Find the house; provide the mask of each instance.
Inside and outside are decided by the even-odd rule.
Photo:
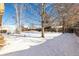
[[[1,29],[2,27],[2,17],[4,13],[4,4],[2,3],[0,3],[0,30],[3,30]],[[0,48],[4,46],[5,44],[4,36],[1,34],[0,35]]]

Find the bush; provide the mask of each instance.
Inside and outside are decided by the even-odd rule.
[[[3,36],[1,34],[0,36],[0,48],[4,46],[5,41]]]
[[[71,33],[75,32],[74,31],[74,29],[73,28],[70,28],[66,29],[66,32]]]

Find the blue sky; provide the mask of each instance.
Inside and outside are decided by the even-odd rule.
[[[36,25],[40,25],[41,22],[39,22],[41,19],[40,14],[39,16],[40,9],[39,5],[41,4],[28,3],[24,4],[28,7],[24,7],[23,12],[22,11],[23,15],[21,20],[22,24],[29,25],[29,27],[32,23]],[[16,24],[15,20],[14,16],[15,18],[15,9],[13,3],[6,3],[5,6],[5,10],[3,18],[3,25],[15,25]],[[46,8],[46,12],[51,15],[54,16],[58,15],[57,14],[57,13],[52,4],[47,4],[45,10]],[[19,3],[19,5],[20,5],[20,4]],[[27,8],[28,8],[28,9],[27,10]],[[30,10],[30,8],[31,8],[31,9]]]
[[[11,17],[15,14],[15,10],[13,4],[5,4],[5,9],[3,19],[3,24],[7,24],[14,25],[15,23],[14,19]]]

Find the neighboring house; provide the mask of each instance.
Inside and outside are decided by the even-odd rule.
[[[22,32],[27,31],[28,31],[28,28],[30,28],[26,25],[21,26],[22,29],[21,30]]]
[[[79,22],[77,22],[74,27],[74,31],[78,37],[79,35]]]
[[[16,26],[12,25],[3,25],[2,28],[2,30],[4,30],[8,33],[15,33]]]

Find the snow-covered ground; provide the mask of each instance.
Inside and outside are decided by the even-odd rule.
[[[10,35],[8,35],[4,34],[6,42],[6,46],[5,46],[1,49],[0,50],[0,55],[5,55],[9,56],[7,55],[15,56],[13,55],[17,56],[15,55],[22,56],[29,56],[27,55],[31,56],[34,55],[34,56],[38,55],[38,56],[42,55],[40,56],[46,55],[44,56],[49,55],[47,56],[51,55],[49,56],[56,55],[79,55],[79,37],[78,37],[74,34],[67,33],[63,34],[61,33],[47,32],[45,34],[45,38],[41,38],[41,33],[39,32],[28,32],[24,33],[19,34],[21,35],[16,34],[12,35],[14,34]]]

